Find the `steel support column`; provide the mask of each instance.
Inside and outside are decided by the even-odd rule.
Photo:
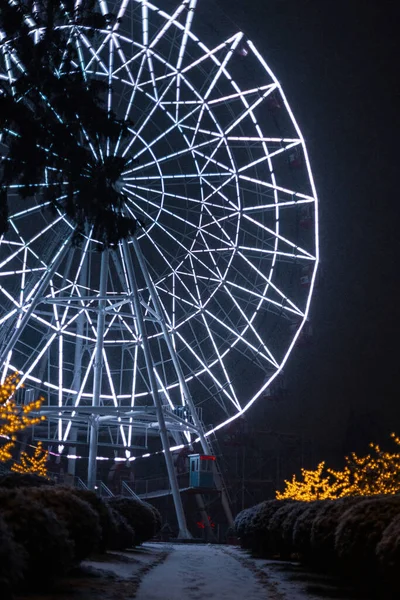
[[[127,241],[123,239],[122,244],[123,254],[133,301],[134,311],[139,333],[141,337],[147,372],[160,430],[160,435],[165,457],[166,465],[175,507],[179,529],[179,538],[188,539],[192,537],[187,528],[186,519],[184,513],[176,474],[169,446],[168,434],[161,400],[158,392],[158,388],[154,372],[154,366],[143,316],[135,274],[130,251]]]
[[[171,334],[166,322],[164,311],[154,284],[149,273],[146,262],[144,257],[138,240],[134,237],[133,245],[139,265],[146,283],[153,304],[158,316],[164,339],[167,345],[184,397],[185,401],[189,407],[195,425],[199,432],[199,436],[203,452],[206,454],[212,454],[211,446],[204,434],[203,430],[203,426],[197,412],[190,392],[182,370],[181,365],[172,342]],[[231,527],[233,524],[233,518],[228,498],[223,485],[221,476],[217,469],[216,465],[213,465],[213,474],[216,487],[221,491],[221,500],[227,520]]]
[[[81,384],[82,374],[83,337],[84,331],[85,317],[82,312],[77,318],[76,329],[75,349],[74,356],[74,370],[72,388],[74,390],[79,390]],[[79,284],[81,288],[81,294],[83,298],[86,292],[88,269],[88,262],[87,257],[82,261],[79,279]],[[68,474],[74,476],[75,476],[76,460],[72,459],[68,459]],[[78,436],[78,430],[76,426],[71,425],[70,436],[70,441],[76,441]],[[76,447],[70,445],[69,454],[75,455],[77,454]],[[87,254],[87,248],[83,251]]]
[[[109,259],[109,250],[105,249],[102,253],[101,259],[100,282],[98,312],[94,366],[93,394],[92,403],[92,407],[98,407],[100,403],[101,387],[103,363],[103,350],[104,342],[106,297]],[[90,423],[89,459],[88,464],[88,488],[92,490],[95,488],[97,469],[98,430],[99,426],[98,416],[93,414]]]

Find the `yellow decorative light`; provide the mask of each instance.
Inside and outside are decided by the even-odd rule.
[[[366,496],[395,494],[400,493],[400,452],[383,452],[378,444],[369,443],[372,453],[359,457],[354,453],[345,458],[345,466],[342,472],[327,468],[324,474],[325,462],[320,463],[315,471],[309,471],[302,469],[302,480],[297,481],[294,475],[291,481],[285,481],[285,489],[282,493],[277,490],[276,499],[290,499],[306,501],[313,501],[319,499],[332,499],[350,496]],[[393,432],[391,437],[395,444],[400,448],[400,438]]]
[[[20,463],[14,463],[11,468],[12,471],[19,473],[33,473],[47,478],[47,468],[46,464],[48,459],[49,452],[42,447],[42,442],[38,442],[38,444],[32,457],[26,452],[21,452]]]
[[[45,399],[41,397],[22,407],[17,405],[14,396],[19,382],[18,373],[14,373],[6,378],[3,384],[0,385],[0,438],[4,437],[8,440],[4,445],[0,446],[0,463],[12,459],[11,450],[15,447],[16,433],[41,422],[46,418],[43,416],[34,417],[30,415],[34,411],[39,411]]]

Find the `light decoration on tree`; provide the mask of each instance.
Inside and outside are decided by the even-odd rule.
[[[305,501],[312,501],[320,499],[333,499],[351,496],[391,495],[400,493],[400,452],[387,452],[382,450],[378,444],[370,443],[371,452],[361,458],[354,453],[345,458],[345,465],[343,471],[337,471],[328,468],[325,473],[325,463],[321,462],[315,471],[302,470],[302,480],[297,480],[295,475],[290,482],[285,480],[285,490],[282,492],[276,491],[276,499],[289,499]],[[400,438],[394,432],[390,436],[396,445],[400,448]]]
[[[286,488],[281,494],[278,490],[275,497],[280,500],[287,499],[310,502],[315,500],[332,499],[337,497],[335,490],[329,475],[324,476],[325,462],[320,462],[315,471],[303,469],[301,471],[303,480],[299,482],[294,474],[291,481],[285,480]]]
[[[43,477],[48,478],[47,469],[47,464],[49,452],[42,447],[42,442],[39,442],[32,457],[25,451],[21,453],[20,463],[14,463],[11,468],[12,471],[17,473],[24,474],[29,473],[36,474]]]
[[[31,413],[39,411],[45,399],[41,397],[23,406],[16,405],[15,396],[15,392],[19,382],[18,373],[14,373],[6,378],[3,384],[0,384],[0,438],[7,440],[0,448],[0,462],[5,462],[12,458],[11,452],[15,446],[16,436],[17,433],[24,430],[45,420],[45,416],[32,416]]]

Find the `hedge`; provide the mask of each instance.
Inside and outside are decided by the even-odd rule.
[[[0,513],[16,543],[23,547],[26,559],[23,571],[23,586],[34,589],[50,586],[56,578],[67,573],[73,564],[74,546],[70,539],[64,523],[59,520],[54,512],[45,507],[38,501],[32,497],[27,497],[26,493],[19,490],[0,490]]]
[[[81,500],[89,504],[98,516],[100,528],[100,538],[98,544],[98,548],[101,552],[105,552],[108,549],[115,549],[115,539],[119,532],[118,531],[119,526],[111,509],[105,500],[94,492],[89,490],[84,490],[73,488],[63,488],[72,493]]]
[[[235,519],[235,530],[244,548],[249,549],[257,556],[286,559],[297,558],[328,573],[333,571],[353,581],[358,587],[375,589],[380,599],[391,600],[398,597],[398,574],[400,567],[400,496],[357,497],[309,502],[270,500],[240,512]]]
[[[11,531],[0,514],[0,589],[2,593],[1,597],[11,597],[11,589],[22,581],[26,570],[28,557],[26,552],[22,546],[15,541]]]
[[[366,577],[371,578],[377,575],[378,565],[376,554],[377,547],[386,529],[390,524],[400,513],[400,497],[381,497],[366,500],[358,503],[348,509],[342,516],[336,530],[335,537],[335,549],[342,571],[352,578],[361,579]]]
[[[35,499],[47,508],[53,510],[60,522],[65,524],[67,530],[70,538],[74,543],[74,556],[77,563],[89,556],[94,551],[99,549],[101,537],[100,521],[98,515],[89,504],[76,496],[73,492],[63,488],[43,488],[32,488],[26,491],[25,496]]]
[[[121,496],[117,496],[108,499],[109,506],[120,513],[126,520],[130,526],[134,530],[135,538],[135,545],[140,545],[145,541],[150,539],[155,536],[157,523],[156,522],[155,509],[148,504],[138,500]]]
[[[277,510],[270,520],[269,526],[271,547],[274,554],[279,555],[281,559],[290,559],[293,553],[293,532],[295,524],[297,520],[303,512],[309,508],[309,504],[305,502],[297,502],[287,503]]]

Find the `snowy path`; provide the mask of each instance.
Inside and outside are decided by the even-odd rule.
[[[145,576],[139,587],[135,600],[231,600],[236,599],[259,600],[275,600],[275,594],[269,595],[266,589],[257,579],[253,573],[232,556],[223,551],[220,547],[210,545],[174,545],[171,552],[164,563],[156,567]]]

